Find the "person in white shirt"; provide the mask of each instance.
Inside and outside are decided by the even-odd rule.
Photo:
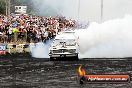
[[[8,34],[8,42],[11,42],[13,33],[13,28],[11,27],[9,27]]]

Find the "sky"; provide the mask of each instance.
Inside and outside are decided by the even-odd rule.
[[[51,14],[55,13],[67,16],[68,17],[79,19],[92,21],[99,22],[101,21],[101,0],[80,0],[80,5],[79,3],[79,0],[31,0],[34,2],[35,8],[36,6],[41,14],[45,13],[49,13]],[[103,21],[110,20],[108,19],[122,18],[127,14],[132,14],[132,0],[103,0]],[[78,16],[78,12],[79,10],[79,14]],[[80,8],[79,9],[79,4],[80,6]]]
[[[103,0],[103,20],[105,21],[111,19],[119,18],[123,18],[126,14],[132,14],[132,8],[131,10],[132,6],[132,0]],[[100,18],[101,12],[101,7],[100,9],[101,5],[101,0],[79,0],[81,1],[80,6],[80,18],[85,19],[89,19],[91,21],[100,21],[101,17]]]

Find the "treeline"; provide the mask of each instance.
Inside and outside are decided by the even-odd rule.
[[[5,14],[6,12],[6,5],[5,0],[0,0],[0,14]]]

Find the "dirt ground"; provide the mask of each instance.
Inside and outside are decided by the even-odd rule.
[[[112,59],[106,60],[108,59],[88,59],[76,61],[56,61],[42,60],[24,60],[16,61],[12,62],[12,61],[5,62],[1,62],[0,69],[0,88],[131,88],[132,86],[132,82],[128,83],[120,84],[91,84],[85,83],[87,84],[81,85],[79,83],[78,73],[77,71],[79,66],[82,65],[85,69],[87,74],[132,74],[132,59],[128,58],[130,59],[118,59],[110,60]]]

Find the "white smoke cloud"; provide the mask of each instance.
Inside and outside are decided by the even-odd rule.
[[[37,14],[45,16],[55,16],[60,15],[72,18],[77,18],[78,14],[77,15],[78,11],[77,13],[78,9],[77,10],[78,6],[78,0],[32,0],[32,1],[34,4],[34,8],[37,9]]]
[[[78,10],[79,12],[79,18],[85,20],[100,22],[101,18],[101,0],[80,0],[80,4],[79,4],[79,0],[31,0],[34,4],[33,3],[33,7],[37,9],[36,11],[37,11],[36,13],[40,15],[45,15],[43,16],[48,15],[48,16],[51,15],[55,16],[57,15],[61,15],[73,18],[78,18]],[[110,19],[114,19],[118,17],[122,18],[125,14],[131,14],[132,16],[132,9],[131,11],[132,5],[132,0],[103,0],[103,21],[109,20]],[[79,6],[80,5],[80,8]]]
[[[32,57],[39,58],[49,58],[49,54],[48,56],[49,52],[49,48],[51,43],[51,41],[47,41],[47,43],[40,42],[35,44],[36,45],[30,45],[30,49]]]
[[[128,57],[132,57],[132,25],[132,16],[128,15],[122,19],[118,19],[107,21],[101,24],[95,23],[91,23],[88,29],[77,30],[77,32],[76,32],[79,36],[80,53],[80,57],[83,58],[104,58],[102,57],[111,58]]]

